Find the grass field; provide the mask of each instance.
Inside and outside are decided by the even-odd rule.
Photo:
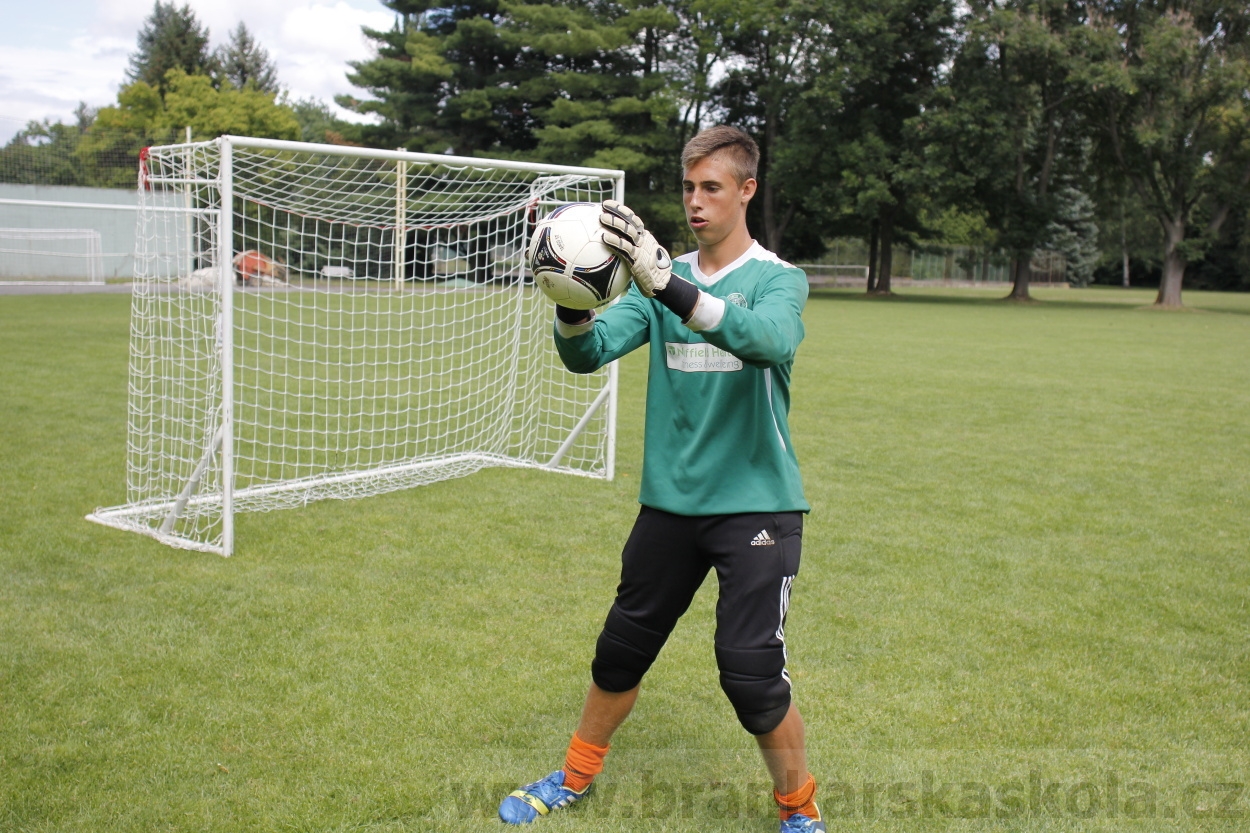
[[[792,427],[813,508],[787,633],[796,688],[830,830],[1246,830],[1250,817],[1250,296],[1186,294],[1190,313],[1146,311],[1152,291],[1038,291],[1039,305],[1007,305],[977,291],[912,291],[888,301],[835,292],[813,294],[795,376]],[[646,357],[635,354],[623,363],[618,479],[608,483],[503,469],[408,492],[239,518],[235,558],[186,553],[82,520],[87,511],[124,500],[127,297],[0,297],[0,422],[0,831],[500,831],[493,810],[503,793],[558,766],[587,683],[590,651],[615,586],[619,548],[635,514]],[[775,831],[764,771],[717,685],[711,641],[714,588],[707,586],[648,677],[638,709],[618,735],[596,798],[541,824],[548,831]]]

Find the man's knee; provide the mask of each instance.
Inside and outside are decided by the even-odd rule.
[[[791,689],[789,680],[785,673],[785,657],[782,649],[737,649],[718,646],[716,650],[721,686],[731,703],[742,726],[752,735],[761,735],[773,731],[785,717],[791,703]]]
[[[596,645],[596,653],[591,667],[593,680],[597,686],[605,691],[617,693],[627,691],[637,686],[658,655],[669,634],[651,630],[635,622],[620,612],[615,605],[610,610]]]

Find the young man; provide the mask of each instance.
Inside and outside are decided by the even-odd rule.
[[[682,154],[685,213],[699,250],[673,262],[631,210],[612,200],[603,203],[604,240],[629,263],[634,283],[627,295],[600,315],[556,307],[555,343],[565,365],[574,372],[590,372],[649,342],[650,358],[640,513],[623,551],[621,582],[596,647],[590,689],[562,769],[505,797],[498,811],[503,822],[522,824],[581,799],[602,767],[610,739],[635,704],[641,680],[710,569],[716,570],[719,586],[715,651],[722,687],[744,728],[755,736],[774,784],[783,833],[825,831],[814,801],[815,784],[806,764],[803,721],[792,702],[783,634],[791,586],[799,568],[803,514],[808,510],[788,429],[790,368],[804,331],[800,316],[807,297],[806,276],[752,240],[746,225],[746,207],[755,193],[759,152],[754,140],[739,130],[722,126],[703,131],[688,143]]]

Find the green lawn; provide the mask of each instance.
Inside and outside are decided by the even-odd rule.
[[[805,314],[808,333],[795,368],[792,427],[813,509],[788,632],[791,671],[830,830],[1246,830],[1250,806],[1250,296],[1187,294],[1188,313],[1147,311],[1153,291],[1041,290],[1039,305],[1003,305],[991,292],[910,290],[888,301],[849,292],[815,292]],[[490,830],[503,793],[558,766],[588,680],[590,651],[615,587],[619,548],[635,514],[646,358],[636,353],[623,363],[618,477],[612,484],[531,471],[495,470],[414,491],[239,518],[234,559],[183,552],[82,520],[88,511],[124,500],[127,297],[0,297],[0,422],[0,831]],[[596,798],[540,824],[550,831],[775,831],[763,765],[718,688],[711,642],[714,587],[707,586],[655,666],[635,714],[618,735]]]

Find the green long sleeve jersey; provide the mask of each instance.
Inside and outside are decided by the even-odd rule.
[[[644,297],[633,285],[622,299],[586,325],[556,325],[555,344],[564,363],[572,372],[589,373],[649,342],[650,348],[643,471],[639,500],[643,505],[681,515],[696,516],[748,512],[809,511],[788,426],[791,366],[805,330],[801,318],[808,292],[805,274],[756,243],[742,257],[709,278],[698,269],[697,252],[675,259],[672,273],[693,282],[702,292],[723,301],[723,314],[713,326],[696,333],[658,301]]]

